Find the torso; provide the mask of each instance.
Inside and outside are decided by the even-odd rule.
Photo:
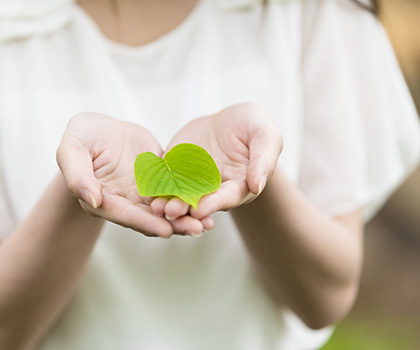
[[[163,9],[151,1],[147,5],[155,9],[152,15],[140,25],[125,17],[130,32],[137,33],[132,38],[112,36],[117,32],[109,31],[100,23],[107,22],[106,15],[87,8],[89,2],[82,0],[81,5],[69,8],[71,22],[50,34],[14,42],[0,54],[0,96],[9,96],[0,100],[0,131],[5,180],[13,209],[19,222],[27,215],[57,169],[55,151],[69,116],[84,111],[93,111],[144,125],[164,148],[175,132],[194,118],[216,112],[230,105],[253,100],[266,106],[288,141],[280,162],[290,178],[297,181],[299,174],[301,131],[299,88],[299,52],[294,50],[298,37],[298,2],[271,8],[262,27],[262,10],[258,7],[243,11],[221,11],[214,0],[200,0],[190,16],[191,9],[186,6],[182,15],[174,15],[166,27],[152,21],[176,5]],[[280,312],[254,275],[248,256],[234,224],[227,213],[217,213],[216,226],[212,232],[197,239],[172,238],[166,241],[150,239],[111,224],[106,225],[93,253],[79,290],[69,308],[41,346],[41,350],[104,349],[196,349],[276,349],[309,348],[305,344],[321,344],[330,331],[319,335],[308,330],[289,311]],[[22,144],[30,145],[30,150],[22,148]]]

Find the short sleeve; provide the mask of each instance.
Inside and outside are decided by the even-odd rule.
[[[335,217],[363,207],[366,220],[370,219],[379,209],[390,195],[402,182],[407,175],[417,167],[420,154],[420,132],[418,116],[413,102],[386,34],[378,19],[366,10],[362,10],[348,0],[303,0],[303,36],[302,59],[304,106],[304,135],[300,187],[312,203],[328,214]]]
[[[70,17],[70,13],[71,4],[75,2],[74,0],[0,0],[0,43],[36,35],[44,35],[64,26],[69,23]]]

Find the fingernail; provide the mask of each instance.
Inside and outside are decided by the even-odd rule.
[[[267,180],[267,176],[265,175],[263,175],[260,182],[259,186],[258,195],[262,194],[261,193],[265,187]]]
[[[85,202],[95,209],[97,209],[97,204],[95,199],[93,195],[88,191],[84,189],[82,189],[80,193],[83,201]]]
[[[171,217],[165,214],[165,218],[169,221],[175,220],[177,217]]]
[[[189,232],[189,234],[193,237],[200,237],[202,233],[200,232],[201,233],[197,233]]]
[[[92,203],[92,207],[95,209],[97,209],[97,203],[93,195],[91,193],[90,195]]]
[[[212,231],[210,230],[203,229],[204,234],[205,233],[208,233]]]

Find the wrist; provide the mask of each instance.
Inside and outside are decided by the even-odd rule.
[[[51,181],[49,185],[29,215],[18,229],[19,233],[25,235],[31,232],[38,232],[39,237],[62,237],[67,234],[79,236],[79,233],[85,236],[89,236],[92,238],[97,236],[104,221],[103,219],[94,218],[82,209],[77,199],[72,196],[69,191],[64,180],[62,173],[58,172]]]
[[[76,218],[82,218],[90,216],[81,208],[78,199],[73,196],[68,189],[63,176],[61,172],[58,172],[53,179],[50,184],[44,196],[41,200],[46,200],[50,202],[50,204],[57,208],[65,215]]]
[[[82,225],[96,225],[99,223],[103,224],[106,221],[102,218],[95,217],[90,214],[84,210],[80,204],[79,199],[74,197],[70,192],[66,184],[63,176],[61,172],[56,174],[56,175],[51,184],[52,190],[53,193],[57,193],[59,195],[51,200],[55,203],[61,212],[60,215],[62,219],[70,222],[76,220]]]

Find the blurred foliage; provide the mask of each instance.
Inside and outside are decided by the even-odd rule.
[[[420,350],[419,328],[412,323],[404,324],[400,322],[396,323],[382,320],[367,320],[366,318],[357,323],[355,320],[347,321],[340,325],[330,341],[322,350]]]

